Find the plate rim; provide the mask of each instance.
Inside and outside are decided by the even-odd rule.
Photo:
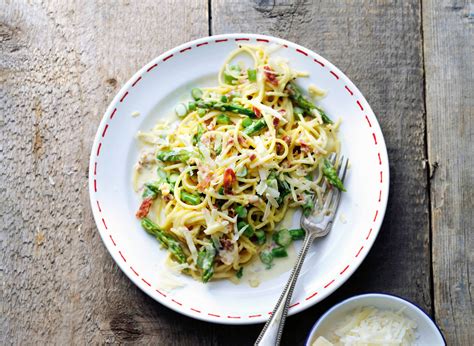
[[[376,210],[372,226],[366,241],[350,264],[342,271],[338,277],[327,284],[322,292],[318,292],[308,297],[288,311],[290,316],[310,308],[334,292],[348,280],[363,261],[372,247],[380,231],[385,214],[388,200],[390,181],[389,161],[384,137],[377,118],[365,97],[351,80],[342,71],[329,61],[312,50],[287,40],[273,36],[247,33],[231,33],[204,37],[189,41],[168,50],[150,61],[137,71],[120,89],[109,104],[98,127],[91,149],[88,180],[91,208],[96,226],[102,240],[112,258],[122,271],[136,286],[153,299],[163,305],[183,315],[212,323],[240,325],[261,323],[267,320],[268,315],[262,313],[257,315],[241,316],[226,316],[203,312],[193,308],[185,309],[182,304],[164,294],[157,289],[152,288],[150,283],[140,277],[134,269],[126,263],[125,259],[120,251],[115,251],[115,241],[107,234],[108,229],[99,206],[98,200],[93,197],[97,193],[96,180],[96,159],[100,151],[101,143],[108,126],[107,122],[112,119],[117,110],[117,105],[123,102],[131,88],[141,79],[142,75],[174,56],[189,49],[231,40],[236,42],[253,40],[264,43],[279,43],[287,48],[291,47],[301,54],[306,56],[323,67],[327,66],[329,72],[337,79],[345,82],[345,87],[352,97],[358,94],[358,98],[354,101],[365,115],[368,123],[373,132],[375,144],[378,148],[379,160],[384,179],[380,183],[380,191],[379,206]],[[311,300],[317,293],[318,299]],[[376,132],[378,136],[378,142],[375,136]]]

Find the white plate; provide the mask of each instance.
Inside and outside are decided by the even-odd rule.
[[[374,293],[361,295],[350,298],[334,306],[323,315],[314,326],[309,335],[306,342],[306,346],[311,346],[318,336],[327,335],[337,323],[341,321],[350,311],[359,307],[373,306],[378,309],[387,309],[399,312],[402,308],[405,315],[417,324],[416,335],[416,345],[437,345],[441,346],[446,344],[442,335],[439,329],[433,321],[425,312],[415,305],[401,298],[391,295]]]
[[[183,276],[185,287],[169,291],[164,289],[163,262],[165,254],[157,242],[143,231],[134,215],[140,203],[140,197],[133,192],[131,183],[132,169],[138,157],[136,131],[150,129],[160,118],[168,115],[177,102],[189,97],[189,91],[193,86],[215,84],[217,73],[226,56],[240,43],[271,45],[277,44],[283,46],[275,54],[288,58],[293,68],[310,72],[310,77],[299,81],[306,88],[311,82],[328,91],[327,97],[320,104],[333,119],[342,118],[340,133],[342,152],[352,160],[351,168],[345,182],[348,192],[344,194],[333,229],[328,236],[315,242],[303,268],[289,313],[294,314],[311,306],[328,296],[347,280],[365,258],[377,235],[385,212],[389,187],[389,169],[385,142],[377,120],[368,103],[353,83],[338,69],[327,60],[308,49],[288,41],[268,36],[248,34],[230,34],[203,38],[179,46],[161,55],[142,68],[123,86],[106,111],[96,135],[91,154],[89,172],[89,190],[94,217],[101,236],[108,250],[121,269],[139,288],[164,305],[185,315],[212,322],[234,324],[258,323],[266,320],[289,275],[288,271],[252,289],[248,284],[235,285],[227,280],[203,284]],[[140,112],[139,117],[132,117],[132,112]]]

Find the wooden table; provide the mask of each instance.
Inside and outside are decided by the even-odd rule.
[[[327,1],[321,2],[251,0],[135,1],[4,1],[0,2],[0,196],[1,238],[0,270],[2,285],[1,308],[1,344],[52,343],[56,344],[115,343],[135,342],[165,345],[251,345],[262,326],[220,326],[193,320],[167,309],[144,294],[122,274],[102,244],[92,217],[87,189],[89,153],[97,127],[107,105],[123,83],[139,68],[164,51],[186,41],[208,35],[233,32],[263,33],[289,39],[316,51],[337,65],[355,82],[367,98],[379,119],[386,139],[390,161],[391,181],[389,204],[381,232],[367,259],[347,283],[322,303],[288,320],[284,341],[287,345],[302,344],[314,321],[332,305],[347,297],[364,292],[386,292],[399,295],[415,302],[435,318],[450,345],[474,345],[472,288],[473,246],[474,119],[473,36],[474,6],[464,1]]]

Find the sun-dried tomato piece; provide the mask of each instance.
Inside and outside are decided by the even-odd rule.
[[[257,107],[253,106],[253,109],[252,109],[255,114],[256,117],[259,118],[262,116],[261,112]]]
[[[223,182],[224,190],[226,194],[230,194],[232,191],[232,185],[236,180],[236,176],[234,170],[231,168],[227,168],[224,173]]]
[[[153,200],[150,198],[148,198],[143,200],[137,212],[136,213],[136,217],[138,218],[142,218],[147,216],[151,207]]]
[[[274,71],[270,66],[266,65],[263,70],[264,72],[265,77],[269,83],[275,86],[278,86],[278,82],[277,75]]]

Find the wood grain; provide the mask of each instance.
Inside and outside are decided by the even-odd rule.
[[[274,35],[299,43],[319,53],[334,63],[352,79],[367,98],[379,120],[387,143],[390,162],[391,177],[389,205],[380,235],[364,264],[348,282],[325,302],[290,319],[285,338],[286,344],[303,341],[317,317],[332,304],[346,297],[364,292],[379,291],[397,294],[414,301],[431,314],[430,279],[429,211],[427,189],[427,173],[424,168],[425,154],[425,133],[423,71],[420,3],[416,1],[391,2],[387,1],[358,2],[348,1],[317,2],[313,1],[235,1],[212,0],[212,33],[217,34],[229,32],[253,32]],[[255,334],[247,337],[243,343],[250,343]]]
[[[455,345],[474,345],[474,313],[472,295],[474,274],[473,270],[474,256],[472,249],[474,245],[473,231],[474,227],[474,152],[473,148],[474,134],[474,69],[473,65],[474,45],[473,41],[474,7],[467,1],[423,1],[423,24],[426,79],[426,102],[428,138],[428,151],[432,177],[431,183],[432,232],[434,296],[436,319],[446,337],[448,344]]]
[[[0,344],[76,344],[136,341],[148,343],[158,340],[163,344],[170,344],[179,339],[184,344],[201,344],[210,327],[204,326],[202,335],[186,328],[186,319],[155,303],[138,290],[119,270],[102,244],[91,215],[87,186],[87,171],[90,149],[100,118],[119,87],[139,68],[164,51],[186,41],[208,34],[207,1],[187,1],[186,6],[174,1],[149,1],[131,2],[91,1],[5,2],[0,3],[0,139],[0,186],[1,244],[0,261],[2,280]]]

